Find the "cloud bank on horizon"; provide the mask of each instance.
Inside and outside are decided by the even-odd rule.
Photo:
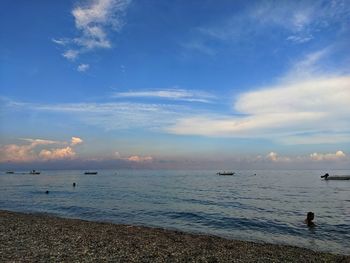
[[[45,28],[39,35],[35,30],[37,25],[29,23],[27,30],[33,37],[25,47],[18,47],[13,43],[19,43],[22,32],[20,22],[10,25],[18,34],[7,38],[1,45],[0,57],[7,65],[1,85],[1,117],[3,137],[0,142],[1,162],[20,162],[66,160],[76,160],[86,155],[99,161],[103,151],[110,156],[105,158],[129,163],[153,165],[167,156],[167,161],[180,155],[191,155],[193,148],[202,149],[203,153],[195,152],[200,157],[215,152],[224,145],[223,159],[248,151],[247,162],[293,163],[300,162],[349,162],[350,136],[350,49],[350,3],[344,0],[326,1],[259,1],[218,3],[210,0],[206,5],[199,2],[181,3],[175,1],[161,4],[127,0],[89,0],[84,2],[77,1],[71,6],[57,3],[43,4],[43,10],[53,10],[66,15],[65,20],[49,19]],[[84,138],[93,138],[89,144],[78,137],[72,137],[71,142],[27,138],[66,138],[78,133]],[[52,37],[52,27],[61,23],[59,30]],[[123,156],[113,154],[123,144]],[[10,17],[2,16],[1,24],[8,24]],[[15,8],[15,1],[4,6],[10,10]],[[32,9],[26,15],[38,16],[37,10]],[[249,142],[250,148],[246,149],[241,140]],[[45,127],[47,132],[40,131],[37,126]],[[35,53],[36,46],[41,47],[40,53]],[[99,146],[98,139],[107,147]],[[28,135],[22,128],[25,124]],[[11,143],[19,139],[22,143]]]

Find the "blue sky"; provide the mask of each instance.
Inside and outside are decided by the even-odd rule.
[[[176,168],[199,167],[229,167],[233,165],[243,167],[348,167],[350,163],[350,51],[350,1],[179,1],[101,0],[73,1],[20,1],[6,0],[1,2],[0,17],[1,22],[0,49],[1,72],[0,79],[1,121],[0,136],[1,163],[82,163],[93,160],[103,166],[106,162],[127,167]]]

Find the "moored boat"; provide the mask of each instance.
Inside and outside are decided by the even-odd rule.
[[[6,174],[14,174],[14,171],[6,171]]]
[[[228,172],[224,171],[225,172],[218,172],[217,175],[229,175],[227,176],[232,175],[236,174],[233,172]]]
[[[84,173],[84,174],[95,175],[99,172],[93,172],[87,171],[85,172]]]
[[[335,175],[331,176],[327,173],[324,175],[320,177],[325,179],[323,180],[350,180],[350,175]]]
[[[41,173],[35,170],[33,170],[29,172],[29,174],[38,175]]]

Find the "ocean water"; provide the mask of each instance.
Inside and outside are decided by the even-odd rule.
[[[166,228],[195,233],[209,234],[234,239],[292,245],[322,251],[344,254],[350,254],[350,181],[324,181],[319,178],[325,171],[308,170],[288,171],[239,171],[233,176],[217,176],[215,171],[108,170],[100,170],[97,175],[85,175],[83,171],[74,170],[70,171],[43,171],[40,175],[0,173],[0,209],[15,211],[48,213],[63,217]],[[308,211],[314,211],[317,226],[311,229],[305,226],[303,222]],[[350,175],[350,170],[340,170],[331,173]],[[74,181],[77,185],[74,189],[72,185]],[[44,193],[49,189],[49,194]]]

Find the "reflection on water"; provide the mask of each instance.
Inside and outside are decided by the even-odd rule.
[[[237,239],[295,245],[323,251],[350,254],[350,181],[322,181],[319,177],[325,171],[237,171],[236,176],[217,176],[215,171],[153,171],[113,170],[102,170],[96,175],[84,175],[82,171],[42,171],[41,175],[17,174],[0,174],[0,209],[19,211],[53,213],[61,216],[120,223],[137,224],[175,229],[194,232],[207,233]],[[316,227],[308,229],[303,222],[308,211],[314,211]],[[338,174],[350,174],[350,171],[338,171]],[[78,185],[73,187],[73,181]],[[50,194],[44,194],[48,190]]]

